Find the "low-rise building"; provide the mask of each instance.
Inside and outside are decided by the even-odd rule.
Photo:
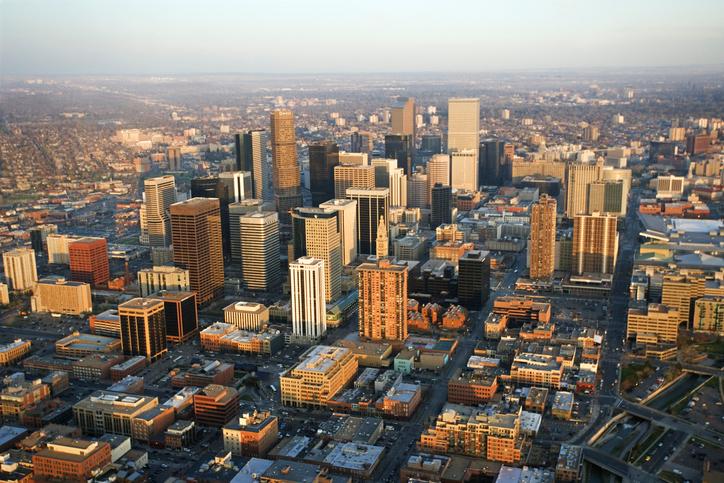
[[[15,341],[6,344],[0,345],[0,366],[8,366],[23,358],[27,354],[30,352],[31,345],[31,341],[29,340],[16,339]]]
[[[118,434],[132,436],[132,421],[135,417],[159,405],[156,397],[134,395],[104,391],[95,391],[92,395],[76,403],[73,408],[74,419],[84,434],[99,435],[106,433]]]
[[[93,334],[117,338],[121,338],[121,328],[120,317],[117,309],[109,309],[99,314],[91,315],[89,318],[89,325],[91,333]]]
[[[77,331],[55,342],[55,347],[56,355],[60,357],[75,358],[82,358],[92,354],[96,354],[120,352],[121,348],[121,340],[119,339],[98,335],[79,333]]]
[[[41,379],[26,380],[24,373],[15,373],[3,379],[4,386],[0,392],[0,414],[4,423],[20,421],[21,416],[29,407],[38,403],[50,397],[50,387],[42,382]]]
[[[166,447],[177,449],[190,447],[195,441],[196,426],[194,421],[182,420],[178,420],[169,426],[165,431],[164,440]]]
[[[448,402],[467,405],[478,405],[490,401],[498,390],[498,379],[497,375],[488,371],[479,370],[467,371],[463,371],[459,369],[453,373],[448,381]]]
[[[64,437],[60,437],[35,454],[32,459],[35,481],[59,481],[84,483],[94,476],[97,472],[111,463],[111,449],[108,443],[95,441],[72,439]]]
[[[194,395],[193,398],[195,421],[201,426],[221,427],[238,416],[239,412],[239,394],[237,390],[233,388],[216,384],[210,384]]]
[[[224,449],[236,455],[251,456],[265,456],[270,449],[275,445],[279,437],[278,424],[278,418],[267,412],[244,414],[224,425],[222,430],[223,436]]]
[[[63,278],[46,278],[38,281],[35,286],[31,300],[31,307],[33,312],[48,312],[57,314],[74,315],[80,315],[92,312],[91,286],[87,283],[82,282],[68,281]]]
[[[555,469],[555,473],[556,481],[565,482],[575,482],[579,480],[582,455],[582,448],[578,446],[574,446],[567,444],[561,444],[557,462]]]
[[[568,420],[572,417],[574,402],[574,396],[572,392],[562,391],[557,391],[554,396],[551,408],[551,414],[556,418]]]
[[[551,355],[546,354],[520,353],[514,359],[510,371],[510,378],[514,383],[540,386],[545,387],[560,388],[561,382],[563,375],[563,365],[559,362]]]
[[[223,309],[224,315],[224,322],[233,325],[242,330],[255,331],[260,331],[265,329],[269,322],[269,309],[262,304],[258,303],[241,301],[230,304]]]

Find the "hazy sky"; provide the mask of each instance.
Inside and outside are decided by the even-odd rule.
[[[331,72],[484,71],[509,69],[724,64],[724,0],[359,0],[260,0],[0,0],[0,73],[10,75],[77,74],[164,74],[233,72]]]

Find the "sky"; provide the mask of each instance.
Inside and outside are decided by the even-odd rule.
[[[0,75],[144,75],[214,73],[261,73],[468,72],[510,70],[705,65],[724,65],[724,0],[352,0],[193,0],[0,0]]]

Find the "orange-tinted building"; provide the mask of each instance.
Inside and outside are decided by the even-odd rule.
[[[555,248],[557,205],[556,199],[544,194],[539,198],[538,202],[533,204],[531,208],[530,237],[528,248],[529,252],[529,270],[531,279],[549,279],[553,276],[555,263]]]
[[[469,405],[476,405],[484,403],[491,400],[497,391],[498,387],[498,379],[496,374],[489,374],[484,371],[468,371],[462,372],[459,368],[451,377],[448,382],[448,402]]]
[[[291,219],[289,212],[294,208],[302,206],[301,181],[300,167],[297,159],[295,130],[293,113],[288,110],[278,110],[271,113],[271,138],[273,178],[275,199],[280,221],[283,224],[289,224]]]
[[[357,268],[358,278],[359,300],[359,335],[363,338],[373,340],[403,340],[407,338],[407,299],[408,271],[407,266],[394,264],[388,259],[382,259],[374,263],[363,263]]]
[[[210,384],[197,393],[193,395],[195,420],[197,424],[204,426],[221,427],[239,415],[239,403],[240,399],[238,391],[231,387],[214,384]]]
[[[111,463],[111,448],[109,443],[60,437],[32,456],[35,482],[43,482],[58,481],[83,483],[89,480],[96,471]]]
[[[525,323],[530,322],[537,322],[546,323],[550,322],[551,314],[551,304],[543,301],[527,297],[511,296],[502,296],[495,299],[493,306],[493,313],[507,316],[508,321]]]
[[[70,243],[68,249],[70,262],[71,278],[73,281],[89,283],[94,287],[98,287],[107,286],[110,279],[110,270],[107,249],[107,242],[104,238],[86,237]]]
[[[246,414],[227,423],[222,430],[223,435],[224,449],[236,455],[259,457],[264,457],[276,443],[279,437],[278,418],[267,412]]]

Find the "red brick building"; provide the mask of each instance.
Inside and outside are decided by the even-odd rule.
[[[103,238],[86,237],[69,244],[69,251],[71,278],[74,281],[85,282],[90,284],[94,287],[107,286],[110,278],[110,272],[108,255],[107,250],[107,241]]]

